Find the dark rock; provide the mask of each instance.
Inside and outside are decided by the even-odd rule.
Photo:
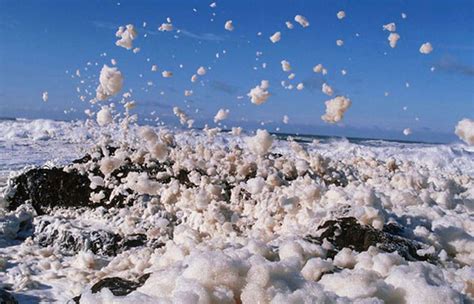
[[[423,256],[417,255],[417,250],[424,248],[423,244],[396,234],[403,232],[403,228],[388,224],[384,230],[377,230],[371,226],[361,225],[354,217],[345,217],[334,220],[329,220],[319,227],[318,230],[324,230],[319,237],[309,235],[305,239],[311,242],[321,244],[325,238],[335,247],[336,251],[332,251],[328,253],[328,257],[332,258],[338,253],[336,252],[347,247],[359,252],[367,251],[370,246],[374,246],[386,252],[396,252],[407,260],[412,261],[427,261],[432,263],[436,262],[436,258],[428,255]]]
[[[60,250],[63,254],[72,255],[78,252],[90,250],[95,254],[109,256],[114,256],[124,251],[137,247],[146,246],[152,248],[159,248],[165,245],[164,243],[154,239],[149,241],[145,234],[133,234],[124,236],[105,230],[94,230],[88,227],[80,227],[73,225],[66,219],[53,218],[49,216],[36,219],[35,224],[34,239],[38,245],[43,247],[54,246]]]
[[[27,201],[31,202],[38,215],[46,214],[49,209],[57,206],[66,207],[76,207],[83,206],[88,204],[91,191],[89,186],[90,182],[87,176],[81,175],[74,171],[70,172],[65,172],[60,168],[42,169],[33,169],[19,176],[12,181],[12,185],[7,192],[5,198],[8,203],[8,210],[14,210]]]
[[[113,295],[118,296],[124,296],[134,291],[145,284],[146,280],[150,277],[150,272],[141,276],[137,281],[133,281],[127,280],[117,277],[105,278],[94,284],[91,288],[91,292],[94,293],[100,292],[103,288],[107,288],[111,291]],[[76,303],[80,303],[81,294],[71,299]]]
[[[117,234],[104,230],[92,230],[86,227],[76,227],[68,224],[68,221],[63,219],[50,219],[44,218],[37,221],[35,225],[34,238],[38,245],[45,247],[53,245],[57,246],[62,253],[71,255],[81,251],[90,250],[96,254],[112,256],[116,255],[121,247],[122,238]],[[50,222],[54,221],[54,225]]]
[[[123,249],[127,250],[128,249],[136,247],[144,246],[146,244],[147,240],[147,238],[145,234],[131,234],[133,235],[128,235],[122,242]]]
[[[8,292],[5,289],[1,288],[0,289],[0,304],[18,304],[18,301]]]

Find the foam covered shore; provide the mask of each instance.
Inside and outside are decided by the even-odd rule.
[[[181,131],[132,126],[126,139],[111,126],[101,133],[87,124],[44,121],[1,122],[0,141],[6,151],[18,149],[35,151],[38,145],[46,152],[37,156],[36,162],[24,163],[12,153],[7,167],[17,170],[20,164],[43,166],[48,151],[59,159],[46,165],[50,168],[55,165],[65,172],[75,172],[87,179],[91,194],[86,206],[46,208],[41,216],[30,201],[15,207],[9,206],[7,197],[15,194],[13,178],[5,188],[0,215],[0,288],[7,290],[21,303],[47,301],[67,302],[80,295],[80,303],[332,303],[421,303],[462,303],[474,299],[474,221],[474,151],[465,145],[404,144],[381,142],[351,143],[343,139],[309,144],[277,140],[263,130],[254,135],[233,135],[218,132],[214,129]],[[342,249],[338,239],[344,232],[342,218],[353,218],[355,222],[347,221],[355,228],[382,236],[416,245],[416,252],[406,255],[400,250],[380,245],[380,239],[369,246],[351,245]],[[145,241],[113,251],[100,251],[89,242],[97,232],[109,242],[111,233],[124,239],[132,235],[143,235]],[[86,240],[75,248],[65,246],[59,237],[64,235]],[[96,286],[106,278],[118,278],[115,284],[126,286],[121,292],[104,282],[104,289]],[[335,220],[333,237],[326,237],[329,230],[324,224]],[[27,170],[10,173],[11,179]],[[90,155],[75,163],[70,162],[84,155]]]

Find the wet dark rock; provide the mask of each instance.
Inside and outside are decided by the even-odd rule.
[[[18,302],[14,297],[14,296],[5,290],[6,289],[0,288],[0,304],[18,304]]]
[[[117,254],[121,248],[122,237],[120,235],[104,230],[93,230],[83,227],[76,227],[67,224],[67,221],[63,221],[58,219],[52,224],[50,220],[42,219],[35,224],[34,238],[38,245],[45,247],[54,245],[58,247],[62,253],[71,255],[80,251],[91,250],[93,253],[102,255],[113,256]]]
[[[57,206],[66,207],[78,207],[88,205],[90,195],[91,191],[89,186],[90,182],[87,176],[81,175],[74,171],[70,172],[65,172],[60,168],[41,168],[30,170],[14,179],[6,194],[5,198],[8,203],[8,210],[14,210],[29,200],[39,216],[46,213],[50,209]]]
[[[436,258],[429,255],[422,256],[417,254],[417,250],[425,248],[423,244],[400,235],[403,233],[403,229],[397,225],[390,224],[385,226],[384,230],[378,230],[370,226],[360,224],[354,217],[345,217],[334,220],[328,220],[317,229],[323,231],[319,237],[310,235],[305,238],[311,242],[321,244],[325,238],[335,247],[336,251],[332,251],[328,252],[328,257],[333,258],[339,250],[347,247],[359,252],[367,251],[370,246],[374,246],[386,252],[398,252],[399,255],[410,261],[427,261],[432,263],[436,262]]]
[[[137,247],[146,246],[152,248],[159,248],[165,244],[157,240],[147,240],[146,234],[133,234],[124,236],[105,230],[97,230],[87,227],[78,227],[69,224],[68,220],[49,217],[44,217],[35,221],[34,239],[41,247],[54,246],[60,250],[63,254],[72,255],[78,252],[90,250],[95,254],[107,256],[114,256],[124,251]]]
[[[140,277],[137,281],[133,281],[127,280],[117,277],[111,277],[102,279],[96,283],[91,287],[92,294],[100,292],[103,288],[107,288],[111,291],[113,295],[118,296],[124,296],[134,291],[145,284],[146,280],[150,277],[150,272]],[[80,295],[72,299],[76,303],[80,302],[81,295]]]

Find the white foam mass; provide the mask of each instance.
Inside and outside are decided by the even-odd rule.
[[[341,20],[342,19],[346,17],[346,15],[345,11],[339,11],[337,14],[337,18]]]
[[[101,70],[99,78],[99,85],[96,90],[96,98],[99,100],[104,100],[110,97],[115,95],[122,89],[123,83],[123,78],[121,72],[115,67],[109,67],[106,65],[104,65]]]
[[[344,45],[344,41],[340,39],[336,40],[336,45],[339,46],[343,46]]]
[[[173,31],[174,28],[172,24],[170,23],[162,23],[158,29],[160,31],[164,32],[168,32]]]
[[[321,73],[323,70],[323,65],[321,64],[317,64],[317,65],[313,67],[313,71],[316,73]]]
[[[268,91],[269,84],[268,80],[262,80],[260,85],[258,85],[250,90],[250,92],[246,95],[251,98],[251,102],[257,105],[260,105],[264,103],[270,97],[270,93]]]
[[[420,47],[419,52],[423,54],[428,54],[432,52],[433,50],[433,48],[430,42],[425,42],[427,43],[423,43]]]
[[[170,78],[174,75],[173,74],[171,71],[163,71],[162,73],[162,77],[166,78]]]
[[[383,25],[383,30],[386,30],[391,32],[395,32],[396,30],[396,25],[393,21],[392,23],[390,23]]]
[[[288,124],[289,122],[289,117],[286,115],[284,115],[282,120],[284,124]]]
[[[100,111],[97,112],[97,122],[99,125],[100,126],[105,126],[113,122],[113,117],[109,107],[107,106],[103,106]]]
[[[304,28],[309,26],[310,24],[306,18],[304,16],[300,15],[296,15],[294,18],[294,20],[298,23]]]
[[[280,41],[281,37],[281,32],[276,32],[269,38],[273,44],[274,43],[275,43]]]
[[[129,50],[133,48],[133,40],[135,40],[137,36],[137,32],[132,24],[127,24],[129,25],[119,27],[115,35],[120,38],[120,39],[116,41],[116,45],[125,48]]]
[[[48,92],[46,91],[42,93],[42,100],[45,102],[47,102],[49,97],[48,94]]]
[[[285,24],[287,28],[291,30],[292,28],[293,30],[294,26],[290,21],[286,21]]]
[[[272,145],[273,141],[273,137],[266,130],[258,129],[255,136],[251,137],[248,138],[246,142],[248,147],[251,152],[260,156],[267,154]]]
[[[205,75],[207,71],[205,67],[201,66],[202,67],[199,67],[196,73],[197,73],[197,75],[201,76]]]
[[[412,134],[412,132],[410,128],[406,128],[403,130],[403,134],[406,136],[407,136]]]
[[[282,70],[286,72],[287,72],[291,71],[291,67],[290,63],[286,60],[282,60],[281,62]]]
[[[464,118],[458,122],[455,128],[455,134],[461,139],[469,145],[474,145],[474,120],[468,119],[469,118]]]
[[[227,20],[229,21],[226,21],[224,28],[228,31],[232,31],[234,30],[233,21],[231,20]]]
[[[329,123],[336,123],[343,119],[344,114],[351,105],[351,100],[343,96],[338,96],[333,99],[329,100],[325,102],[326,108],[326,112],[322,117],[321,115],[322,120],[323,120]]]
[[[216,123],[220,121],[224,120],[228,117],[230,110],[228,109],[219,109],[215,116],[214,117],[214,122]]]
[[[325,83],[323,83],[322,88],[322,92],[325,94],[329,96],[332,96],[334,92],[331,86],[330,86]]]
[[[397,33],[390,33],[387,39],[388,39],[390,47],[395,48],[399,39],[400,39],[400,35]]]

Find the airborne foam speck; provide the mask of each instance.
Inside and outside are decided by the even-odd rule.
[[[294,20],[298,23],[304,28],[309,26],[310,24],[306,18],[304,16],[300,15],[296,15],[294,18]]]
[[[279,32],[275,32],[270,38],[271,42],[274,43],[279,42],[281,38],[281,33]]]
[[[42,93],[42,100],[45,102],[47,102],[49,97],[48,96],[48,92],[46,91]]]
[[[430,42],[425,42],[427,43],[422,44],[419,50],[420,53],[424,54],[428,54],[432,52],[433,50],[433,48]]]
[[[214,122],[216,123],[220,121],[225,120],[228,116],[230,111],[227,109],[219,109],[219,110],[214,117]]]
[[[346,15],[344,11],[339,11],[337,14],[337,18],[341,20],[341,19],[345,18]]]
[[[397,33],[390,33],[387,39],[389,40],[389,43],[390,47],[395,48],[399,39],[400,39],[400,35]]]
[[[229,21],[226,21],[224,28],[228,31],[232,31],[234,30],[233,21],[231,20],[227,20]]]

